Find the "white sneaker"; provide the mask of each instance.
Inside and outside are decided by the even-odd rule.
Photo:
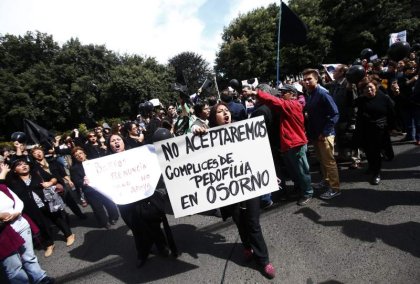
[[[328,189],[328,190],[322,194],[320,196],[321,200],[322,199],[328,200],[340,195],[341,193],[341,191],[334,191],[333,189],[329,188]]]

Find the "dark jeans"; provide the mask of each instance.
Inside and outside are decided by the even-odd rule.
[[[44,207],[44,208],[40,209],[36,208],[36,211],[32,211],[26,212],[40,229],[39,235],[40,235],[42,243],[42,245],[46,247],[50,246],[54,244],[53,235],[53,233],[51,227],[51,219],[47,217],[43,210],[48,211],[48,209]]]
[[[138,210],[136,210],[137,202],[134,203],[122,205],[118,205],[118,208],[120,212],[122,218],[125,223],[131,231],[132,231],[136,249],[137,253],[137,258],[141,260],[141,239],[138,233],[141,230],[137,229],[139,225],[137,221],[138,217]]]
[[[420,106],[414,105],[410,106],[407,106],[404,113],[403,114],[407,135],[406,137],[413,140],[420,141]]]
[[[240,237],[244,247],[248,249],[250,248],[254,251],[254,256],[258,264],[264,266],[269,263],[268,251],[262,232],[260,224],[260,198],[258,197],[243,202],[231,205],[233,206],[232,217],[238,229]]]
[[[122,218],[127,225],[133,233],[133,235],[137,252],[137,259],[146,259],[150,252],[151,247],[155,244],[159,251],[160,250],[167,246],[167,242],[165,236],[161,227],[162,220],[159,215],[156,215],[156,218],[148,219],[141,215],[141,210],[142,202],[148,202],[145,200],[141,200],[130,204],[122,205],[118,205]]]
[[[84,191],[85,196],[92,209],[100,227],[104,227],[107,226],[109,220],[118,220],[119,215],[118,210],[115,204],[109,199],[97,191],[90,188]]]
[[[45,216],[61,230],[66,238],[73,234],[72,233],[70,227],[68,223],[68,219],[67,214],[64,210],[60,210],[56,212],[51,212],[45,209],[41,210]]]
[[[382,166],[382,156],[381,154],[383,150],[386,154],[388,159],[392,159],[394,155],[389,135],[385,129],[369,128],[370,131],[365,133],[364,140],[364,148],[366,156],[368,162],[369,170],[373,175],[379,174]]]
[[[140,243],[138,254],[141,259],[145,259],[149,255],[151,247],[155,244],[158,250],[162,250],[167,244],[165,236],[161,227],[161,220],[159,219],[151,220],[147,220],[143,218],[139,218],[139,225],[134,229],[138,230],[136,234],[139,235]]]
[[[76,198],[76,193],[72,191],[72,190],[67,184],[65,185],[64,186],[64,195],[62,196],[63,200],[65,203],[76,216],[81,217],[84,215],[81,210],[76,201],[77,197]]]

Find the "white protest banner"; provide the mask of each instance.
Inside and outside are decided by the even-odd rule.
[[[389,36],[389,46],[396,42],[406,42],[407,32],[406,30],[403,31],[395,33],[391,33]]]
[[[132,203],[148,197],[152,195],[160,177],[161,172],[153,144],[140,147],[118,153],[103,157],[83,162],[83,166],[90,186],[109,198],[115,203],[120,205]]]
[[[189,134],[154,143],[172,207],[176,218],[201,212],[221,207],[249,199],[278,190],[277,180],[269,142],[267,130],[263,117],[258,117],[209,129],[209,132],[203,135],[197,135]]]

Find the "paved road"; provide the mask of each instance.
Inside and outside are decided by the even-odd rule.
[[[271,283],[420,283],[420,147],[408,144],[394,146],[397,155],[394,161],[384,163],[383,182],[378,186],[373,186],[366,182],[367,176],[362,174],[363,170],[352,170],[344,169],[340,172],[343,194],[330,202],[314,198],[307,207],[300,207],[293,201],[279,203],[263,213],[261,221],[271,260],[277,269],[277,277],[273,280],[265,279],[252,263],[242,261],[242,250],[235,226],[230,222],[224,222],[213,216],[196,215],[178,219],[168,216],[175,238],[182,255],[177,259],[152,256],[142,269],[136,269],[134,244],[131,236],[121,220],[110,230],[96,228],[92,213],[86,208],[89,220],[79,222],[72,216],[72,224],[80,224],[72,230],[78,235],[74,247],[67,248],[59,233],[54,254],[49,258],[45,258],[42,251],[37,252],[42,267],[61,283]],[[320,177],[315,171],[312,179],[316,180]]]

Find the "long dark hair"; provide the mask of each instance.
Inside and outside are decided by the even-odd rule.
[[[222,105],[228,108],[227,104],[223,102],[220,102],[216,104],[210,109],[209,122],[209,127],[214,127],[219,125],[217,125],[216,116],[217,112],[217,108]]]
[[[130,135],[130,133],[129,133],[133,125],[137,125],[136,122],[132,121],[130,121],[125,123],[124,124],[122,130],[122,132],[123,136],[128,138]]]

